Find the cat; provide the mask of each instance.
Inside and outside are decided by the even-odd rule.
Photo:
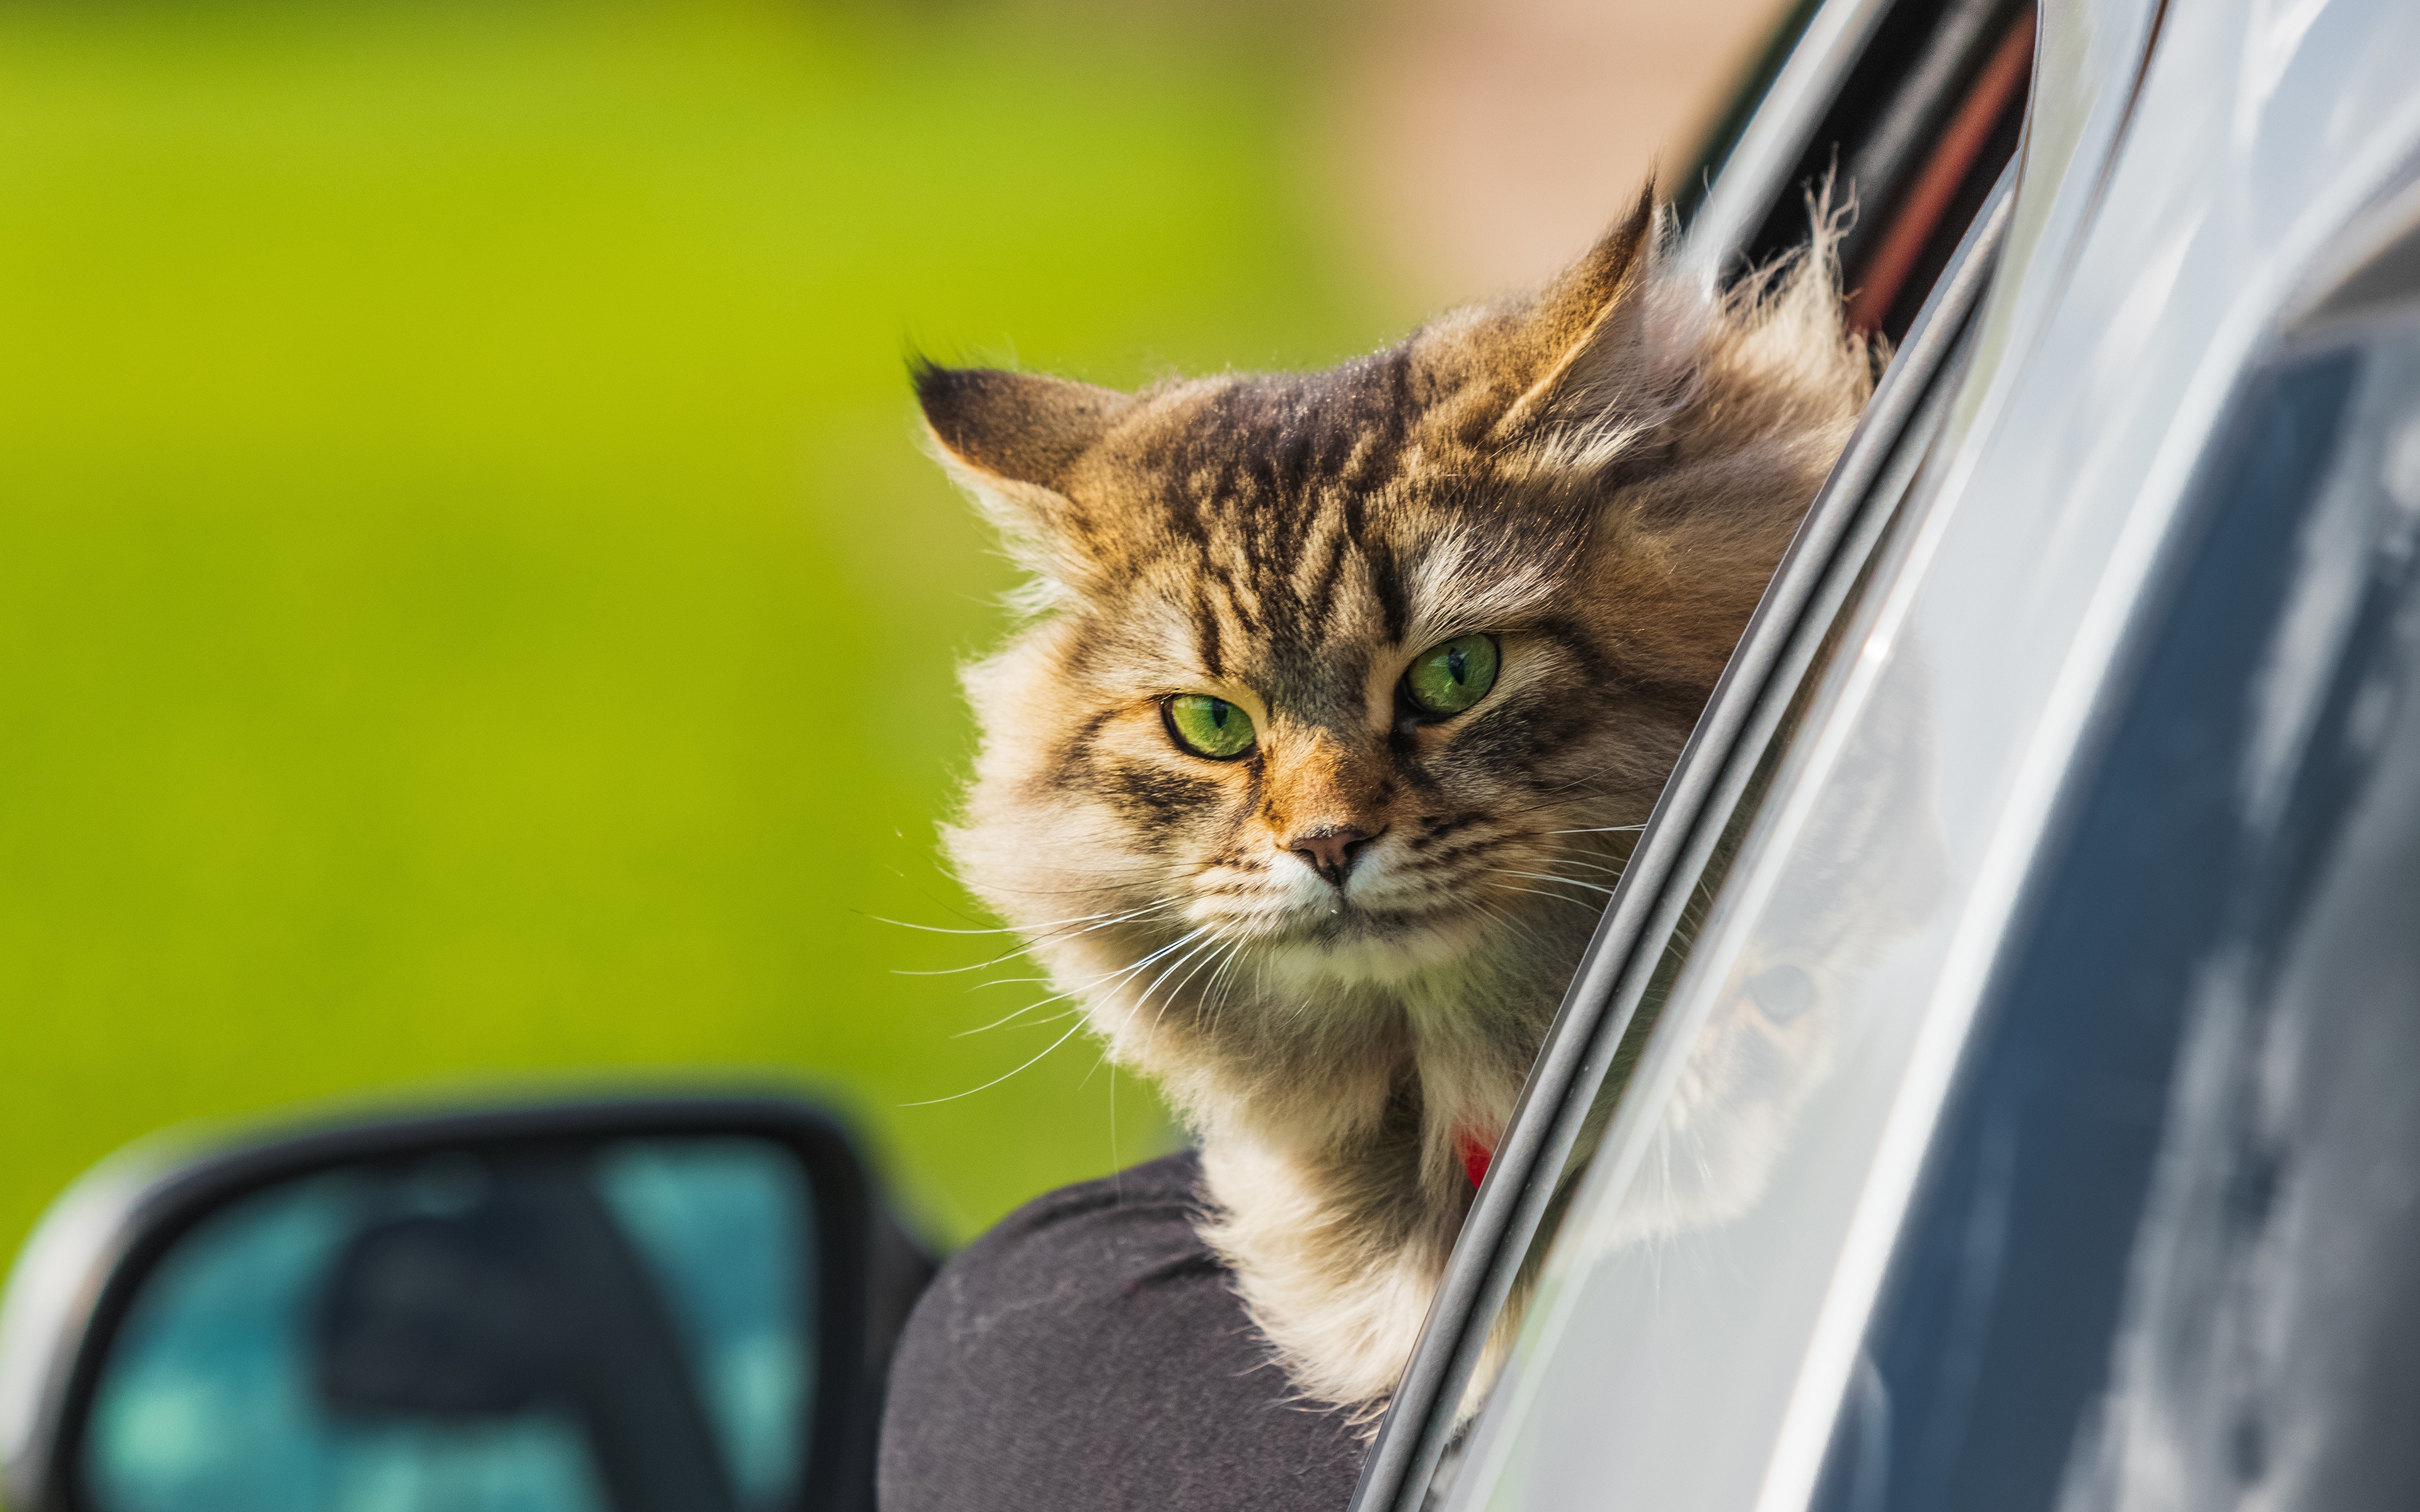
[[[970,791],[944,841],[963,882],[1014,928],[1120,1063],[1156,1079],[1202,1153],[1203,1233],[1301,1396],[1365,1412],[1383,1400],[1406,1361],[1474,1189],[1610,887],[1757,600],[1871,390],[1874,353],[1845,329],[1826,215],[1810,248],[1722,291],[1678,266],[1673,230],[1650,184],[1630,212],[1541,293],[1444,316],[1393,347],[1321,373],[1172,379],[1132,394],[1035,374],[918,363],[912,376],[933,453],[992,519],[1026,576],[1014,639],[964,674],[982,734]]]

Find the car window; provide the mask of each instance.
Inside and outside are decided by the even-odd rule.
[[[2033,11],[2026,3],[1932,4],[1905,0],[1869,20],[1864,56],[1852,62],[1798,150],[1799,179],[1775,185],[1757,237],[1783,236],[1776,248],[1751,239],[1734,267],[1805,239],[1807,190],[1837,162],[1850,162],[1861,226],[1842,246],[1848,285],[1866,297],[1853,312],[1861,328],[1904,343],[1860,430],[1792,548],[1650,825],[1666,842],[1641,841],[1497,1156],[1497,1169],[1526,1174],[1518,1194],[1481,1192],[1391,1414],[1365,1469],[1357,1509],[1433,1505],[1447,1494],[1472,1439],[1465,1403],[1506,1348],[1507,1300],[1527,1290],[1670,989],[1782,763],[1938,429],[2003,227],[2032,63]],[[1759,1007],[1783,1026],[1812,998],[1804,966],[1776,960],[1751,986]],[[1783,27],[1816,47],[1815,21],[1800,10]],[[1719,136],[1710,158],[1732,149]]]
[[[1956,331],[1937,333],[1948,349],[1914,415],[1887,449],[1811,599],[1706,808],[1684,886],[1674,885],[1671,927],[1656,949],[1654,970],[1615,1046],[1605,1081],[1587,1103],[1585,1120],[1555,1177],[1553,1200],[1520,1260],[1514,1293],[1537,1283],[1551,1244],[1560,1237],[1568,1208],[1694,947],[1724,900],[1732,863],[1754,830],[1773,818],[1764,800],[1795,755],[1808,713],[1834,691],[1835,653],[1857,620],[1868,585],[1889,556],[1910,498],[1920,482],[1973,338],[1972,323],[1961,320]],[[1805,1056],[1801,1020],[1819,995],[1821,920],[1815,920],[1801,959],[1764,962],[1746,983],[1758,1016],[1736,1026],[1730,1058],[1756,1076],[1755,1060]],[[1728,1165],[1759,1166],[1756,1124],[1733,1117],[1732,1129],[1695,1148],[1687,1164],[1652,1176],[1669,1221],[1688,1225],[1717,1213],[1739,1177]],[[1474,1439],[1468,1427],[1447,1443],[1435,1492],[1442,1497]],[[1735,1105],[1742,1100],[1736,1088],[1711,1088],[1710,1105]]]
[[[1730,862],[1763,814],[1761,800],[1788,762],[1804,717],[1823,696],[1827,670],[1914,489],[1948,405],[2008,208],[2007,177],[1900,355],[1775,582],[1627,873],[1497,1157],[1533,1173],[1517,1194],[1483,1190],[1447,1284],[1469,1288],[1441,1301],[1431,1331],[1452,1304],[1468,1309],[1453,1346],[1423,1339],[1436,1379],[1419,1382],[1434,1394],[1422,1429],[1390,1421],[1372,1461],[1389,1449],[1401,1458],[1399,1499],[1394,1506],[1430,1505],[1448,1492],[1473,1436],[1453,1403],[1486,1385],[1484,1357],[1510,1345],[1507,1300],[1527,1294],[1682,964],[1720,895]],[[1810,999],[1812,986],[1799,964],[1776,961],[1754,984],[1759,1004],[1784,1027]],[[1478,1259],[1473,1232],[1495,1241],[1488,1258]]]

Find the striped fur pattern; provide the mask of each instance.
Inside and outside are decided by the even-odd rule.
[[[1632,841],[1768,578],[1870,389],[1869,354],[1843,332],[1829,242],[1730,294],[1710,295],[1672,270],[1652,193],[1561,279],[1532,298],[1449,314],[1393,347],[1323,373],[1177,379],[1133,394],[1003,370],[919,368],[916,385],[937,455],[986,510],[1029,574],[1021,632],[965,677],[984,733],[973,785],[947,841],[964,881],[1012,924],[1119,1061],[1156,1078],[1204,1152],[1204,1229],[1304,1396],[1365,1409],[1381,1401],[1404,1363],[1472,1192],[1458,1145],[1494,1142]],[[1496,637],[1501,672],[1476,707],[1435,721],[1406,712],[1401,680],[1422,650],[1473,632]],[[1258,742],[1242,759],[1209,761],[1176,745],[1163,711],[1181,694],[1208,694],[1249,714]]]

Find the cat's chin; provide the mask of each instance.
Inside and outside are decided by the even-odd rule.
[[[1413,916],[1398,914],[1375,915],[1349,909],[1304,921],[1264,937],[1251,948],[1265,973],[1307,982],[1392,984],[1450,968],[1466,959],[1481,941],[1482,920],[1467,911],[1439,911]]]

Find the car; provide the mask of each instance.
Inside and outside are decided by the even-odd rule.
[[[1797,8],[1683,193],[1687,264],[1711,285],[1754,268],[1800,234],[1807,190],[1828,177],[1859,208],[1842,250],[1856,323],[1891,342],[1889,365],[1640,837],[1484,1180],[1353,1497],[1355,1511],[1631,1507],[1752,1512],[2408,1505],[2420,1499],[2420,1448],[2411,1443],[2420,1182],[2420,8],[2397,1],[1823,0]],[[241,1433],[284,1432],[407,1505],[432,1474],[517,1506],[582,1505],[548,1487],[589,1485],[614,1511],[865,1505],[882,1356],[931,1261],[892,1223],[844,1130],[793,1099],[684,1094],[382,1116],[122,1158],[64,1197],[18,1263],[0,1326],[0,1458],[23,1512],[301,1506],[212,1485],[194,1466],[301,1462],[228,1452]],[[701,1265],[755,1278],[720,1313],[693,1280]],[[309,1415],[333,1402],[383,1412],[371,1429]],[[611,1387],[546,1389],[575,1357]],[[683,1447],[632,1456],[642,1422]]]

